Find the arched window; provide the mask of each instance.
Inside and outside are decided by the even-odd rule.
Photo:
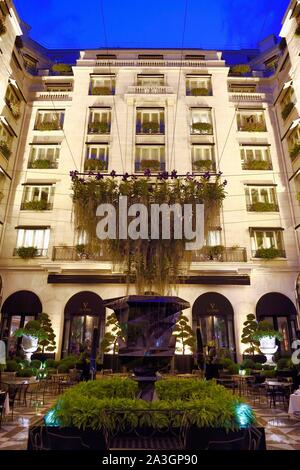
[[[272,292],[264,295],[260,298],[256,306],[256,317],[258,321],[263,320],[267,320],[272,324],[274,329],[282,333],[283,339],[280,343],[280,347],[279,349],[281,353],[289,353],[290,351],[291,342],[296,338],[297,322],[297,311],[292,301],[286,296],[280,293]]]
[[[8,297],[3,304],[2,308],[0,336],[5,342],[7,347],[7,356],[12,357],[18,353],[20,346],[20,341],[12,335],[18,328],[22,328],[29,321],[37,318],[38,314],[42,312],[42,305],[38,296],[34,293],[30,291],[18,291]]]
[[[202,295],[197,298],[192,308],[193,326],[195,332],[197,327],[199,327],[201,332],[203,345],[205,347],[212,343],[213,343],[217,349],[224,348],[228,349],[232,357],[235,358],[236,349],[235,344],[234,325],[233,321],[234,313],[232,306],[228,299],[219,293],[211,292]]]
[[[83,349],[88,352],[91,352],[94,332],[97,329],[98,341],[98,349],[104,333],[105,321],[105,310],[102,298],[93,292],[85,291],[76,294],[70,298],[65,307],[64,316],[64,329],[62,351],[62,356],[65,356],[69,354],[74,354],[78,355]]]

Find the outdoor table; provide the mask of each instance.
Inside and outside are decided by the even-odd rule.
[[[272,397],[274,408],[276,408],[276,402],[275,397],[276,399],[275,393],[275,389],[278,388],[289,388],[290,392],[292,384],[288,382],[280,382],[268,380],[263,383],[270,387],[270,391],[272,395]]]
[[[300,392],[299,394],[295,394],[295,393],[290,395],[289,406],[288,413],[289,415],[293,415],[296,413],[300,413]]]
[[[254,378],[254,376],[249,374],[247,375],[234,374],[233,376],[232,374],[232,379],[236,381],[238,385],[239,396],[240,396],[243,394],[241,393],[245,391],[246,380],[250,378]]]

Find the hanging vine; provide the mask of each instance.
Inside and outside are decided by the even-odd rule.
[[[208,172],[201,176],[188,175],[178,178],[176,170],[171,173],[163,172],[153,177],[148,169],[142,177],[125,174],[121,176],[112,171],[110,175],[89,173],[82,176],[75,171],[71,172],[75,218],[75,224],[78,231],[86,233],[89,251],[96,253],[100,252],[109,254],[114,266],[122,270],[127,276],[128,284],[130,279],[135,278],[137,292],[142,294],[146,291],[155,291],[161,294],[171,293],[173,285],[178,284],[179,277],[187,274],[191,261],[192,252],[185,249],[186,239],[174,239],[174,228],[171,223],[171,237],[167,240],[162,239],[154,240],[150,238],[134,240],[128,238],[124,240],[112,239],[100,240],[96,234],[96,227],[99,219],[96,215],[97,208],[100,204],[109,203],[118,209],[120,196],[127,196],[129,205],[140,203],[146,206],[150,215],[150,204],[191,204],[194,212],[196,204],[204,203],[205,234],[213,226],[219,213],[222,202],[226,195],[225,191],[226,181],[221,182],[221,172],[212,177]],[[117,216],[117,234],[119,228]],[[160,219],[160,229],[162,223]]]

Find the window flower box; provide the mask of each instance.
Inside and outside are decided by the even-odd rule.
[[[109,87],[101,86],[103,87],[93,87],[92,90],[92,95],[110,95],[114,94],[113,91],[113,89]]]
[[[274,247],[269,247],[271,248],[261,248],[256,251],[256,256],[254,257],[266,259],[268,260],[276,258],[280,256],[280,253],[278,249]]]
[[[47,159],[37,159],[31,163],[31,168],[34,169],[50,169],[51,167],[51,161]]]
[[[3,20],[0,19],[0,36],[2,36],[6,33],[7,29],[3,21]]]
[[[193,162],[193,169],[197,171],[207,171],[211,170],[213,162],[209,159],[204,159],[202,160],[197,160]]]
[[[28,210],[41,211],[49,209],[49,205],[47,201],[45,200],[39,200],[37,201],[28,201],[23,203],[22,206],[22,210]]]
[[[88,131],[89,133],[102,134],[106,134],[110,132],[110,124],[106,122],[97,122],[93,123],[90,123],[89,126]]]
[[[192,129],[193,133],[207,134],[211,134],[212,132],[212,126],[210,123],[202,122],[197,122],[192,124]]]
[[[209,94],[209,90],[206,88],[202,87],[200,88],[194,88],[190,90],[190,95],[193,96],[208,96]]]
[[[230,73],[234,75],[241,76],[242,76],[251,72],[251,69],[249,65],[247,64],[238,64],[233,66],[232,66],[230,70]]]
[[[293,162],[300,152],[300,143],[299,143],[297,144],[293,147],[294,148],[290,150],[290,156]]]
[[[44,131],[61,130],[61,126],[59,122],[57,121],[45,121],[43,122],[38,122],[36,125],[35,130]]]
[[[142,125],[142,133],[147,133],[156,134],[160,133],[160,124],[157,122],[144,122]]]
[[[290,102],[288,103],[287,103],[281,113],[282,119],[285,120],[286,120],[289,115],[294,107],[294,103]]]
[[[275,203],[263,202],[257,202],[250,204],[249,210],[251,211],[260,212],[274,212],[278,211],[278,207]]]
[[[90,158],[92,159],[86,159],[84,165],[84,170],[87,171],[99,170],[100,171],[106,171],[108,166],[108,165],[107,161],[99,159],[94,159]]]
[[[11,151],[6,143],[7,142],[1,141],[0,142],[0,151],[5,158],[8,159],[9,159],[9,156],[10,158],[12,152]]]
[[[17,248],[16,252],[19,257],[23,259],[30,259],[36,257],[38,253],[38,251],[36,247],[21,247]]]
[[[264,132],[266,131],[266,127],[264,123],[260,122],[246,122],[248,123],[243,123],[240,127],[239,131],[252,132]]]
[[[72,66],[68,64],[61,63],[59,64],[54,64],[52,67],[52,71],[57,73],[60,75],[72,75]]]
[[[148,159],[150,160],[141,160],[140,164],[140,168],[141,170],[145,170],[147,169],[159,171],[161,166],[160,161],[156,160],[152,160]]]
[[[11,112],[14,118],[17,120],[20,118],[20,107],[19,103],[13,102],[9,100],[6,100],[7,105]]]
[[[271,163],[269,161],[263,160],[252,160],[248,159],[250,160],[245,161],[243,165],[243,169],[248,170],[268,170],[272,169]]]

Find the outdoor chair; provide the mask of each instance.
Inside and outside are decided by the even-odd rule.
[[[9,406],[11,410],[12,414],[12,421],[13,419],[14,405],[18,394],[20,391],[21,386],[16,384],[9,384],[1,383],[1,389],[5,390],[8,394],[9,398]]]
[[[26,394],[25,401],[27,405],[27,401],[29,398],[29,406],[35,405],[33,406],[35,406],[39,403],[44,404],[45,402],[45,393],[46,381],[38,381],[40,382],[28,384],[30,385],[29,386],[26,391]]]

